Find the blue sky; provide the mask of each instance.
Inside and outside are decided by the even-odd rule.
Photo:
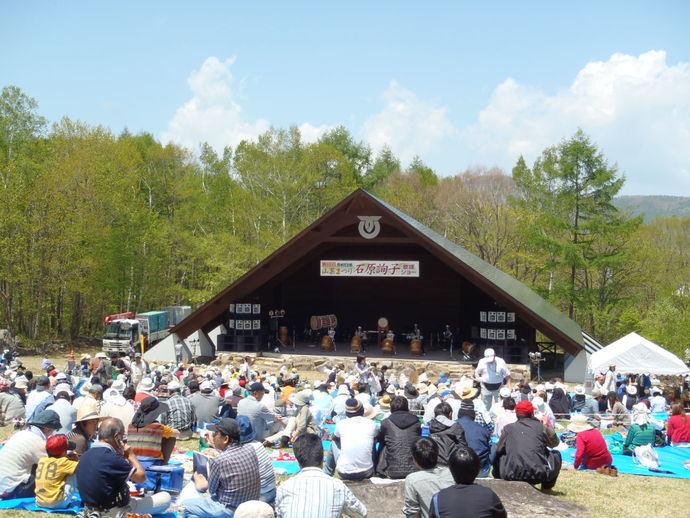
[[[531,162],[545,148],[583,128],[628,178],[624,194],[690,194],[690,40],[688,32],[689,2],[409,2],[267,2],[193,1],[44,2],[3,0],[0,18],[0,86],[14,84],[40,102],[40,112],[53,122],[64,116],[113,129],[151,132],[159,138],[196,148],[202,140],[221,148],[255,136],[270,126],[300,125],[307,140],[341,123],[376,149],[387,143],[407,163],[416,153],[441,174],[453,174],[474,166],[499,166],[509,171],[521,152]]]

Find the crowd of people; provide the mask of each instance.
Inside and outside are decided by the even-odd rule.
[[[690,443],[690,426],[682,403],[671,402],[655,384],[634,394],[627,379],[604,374],[617,381],[611,387],[606,379],[587,396],[582,385],[571,388],[558,381],[533,386],[525,381],[513,382],[506,364],[489,349],[472,375],[453,380],[444,375],[432,380],[424,373],[412,379],[358,357],[353,370],[341,364],[327,370],[320,381],[301,379],[297,371],[284,365],[278,372],[259,371],[248,357],[239,365],[211,366],[147,363],[139,353],[72,357],[61,370],[44,358],[41,374],[32,374],[15,359],[0,365],[0,424],[18,428],[0,450],[0,499],[35,497],[37,505],[49,509],[66,508],[78,490],[86,516],[158,513],[171,507],[171,495],[165,492],[132,496],[147,475],[140,457],[169,461],[177,442],[198,436],[218,453],[209,458],[205,472],[197,471],[174,503],[190,517],[254,516],[309,517],[366,516],[368,510],[343,481],[381,477],[404,480],[404,516],[507,516],[502,503],[494,491],[473,482],[479,476],[524,481],[547,490],[555,486],[562,464],[556,420],[568,420],[569,438],[577,449],[574,468],[609,469],[613,460],[600,430],[609,423],[625,434],[625,454],[642,445],[656,442],[665,431],[669,443]],[[278,485],[268,449],[292,446],[301,472]],[[672,414],[666,429],[650,414],[670,409]],[[330,440],[330,448],[324,453],[323,440]]]

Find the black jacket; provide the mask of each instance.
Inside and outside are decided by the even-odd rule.
[[[546,447],[555,447],[559,441],[554,431],[535,418],[527,417],[518,417],[517,422],[505,426],[496,449],[496,458],[494,464],[494,477],[509,480],[525,481],[531,483],[538,483],[548,478],[553,467],[552,465],[551,453]]]
[[[456,421],[442,419],[446,424],[439,421],[438,417],[428,422],[430,438],[434,440],[438,446],[439,451],[438,458],[438,464],[443,465],[448,465],[448,460],[453,451],[460,446],[466,448],[468,447],[463,427],[459,425]]]
[[[413,444],[421,435],[421,427],[418,417],[406,411],[396,411],[381,422],[381,428],[378,438],[382,445],[380,451],[376,470],[379,475],[395,479],[403,479],[409,474],[419,469],[413,462],[411,450]]]

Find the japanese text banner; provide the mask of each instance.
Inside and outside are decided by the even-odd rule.
[[[320,276],[374,277],[419,277],[419,261],[391,261],[369,260],[322,260],[320,263]]]

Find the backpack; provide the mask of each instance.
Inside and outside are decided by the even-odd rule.
[[[635,447],[633,451],[633,461],[637,464],[650,469],[658,469],[660,465],[658,453],[654,449],[651,444],[644,445]]]

